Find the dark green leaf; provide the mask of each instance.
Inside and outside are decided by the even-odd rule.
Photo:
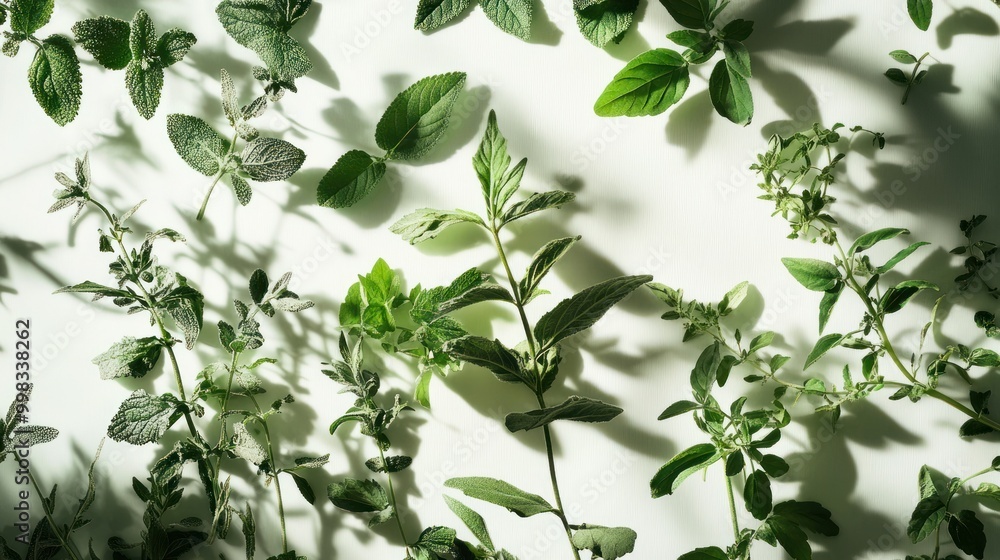
[[[466,80],[466,74],[457,72],[428,77],[422,79],[397,96],[384,113],[376,128],[376,140],[379,147],[387,151],[388,157],[395,159],[414,159],[422,156],[438,143],[446,131],[456,102]]]
[[[126,68],[126,86],[133,104],[141,116],[148,120],[153,116],[160,102],[163,85],[164,75],[162,67],[145,59],[133,59]]]
[[[709,88],[710,96],[714,106],[718,113],[736,124],[747,125],[751,122],[754,111],[752,93],[745,77],[735,70],[728,59],[719,61],[714,68],[709,81]],[[749,73],[749,67],[741,69]]]
[[[894,238],[901,235],[906,235],[910,233],[908,230],[900,228],[886,228],[865,234],[859,237],[851,247],[848,252],[848,256],[852,256],[857,253],[865,251],[880,242]]]
[[[685,401],[681,400],[671,405],[667,408],[659,415],[658,420],[663,420],[675,417],[688,412],[702,408],[702,405],[691,401]]]
[[[273,138],[259,137],[247,143],[241,154],[241,168],[251,179],[265,182],[286,180],[299,170],[307,157],[304,152],[287,141]]]
[[[619,407],[607,404],[597,400],[575,396],[571,396],[561,404],[548,408],[522,413],[509,413],[504,421],[509,432],[528,431],[542,427],[558,420],[567,420],[592,423],[609,422],[624,411]]]
[[[807,357],[805,362],[804,369],[807,369],[829,351],[841,345],[845,338],[843,335],[834,333],[826,335],[819,339],[814,347]]]
[[[716,7],[716,0],[660,0],[677,23],[685,27],[693,29],[711,29],[712,25],[713,13]]]
[[[60,35],[53,35],[42,41],[28,70],[28,80],[36,100],[48,116],[60,126],[64,125],[75,119],[79,109],[82,95],[82,77],[78,60],[72,44],[69,39]]]
[[[907,527],[907,533],[911,540],[915,543],[921,542],[936,531],[938,527],[945,519],[947,512],[946,508],[940,497],[935,494],[921,500],[917,505],[912,514]]]
[[[431,31],[446,24],[456,18],[471,5],[471,0],[420,0],[417,7],[416,16],[414,24],[415,29],[427,31]]]
[[[445,494],[443,497],[446,503],[453,513],[458,516],[476,537],[482,545],[492,552],[495,547],[482,516],[461,502]]]
[[[924,31],[928,30],[932,18],[933,8],[933,0],[907,0],[907,6],[909,14],[912,20],[917,27]]]
[[[574,200],[576,195],[570,192],[560,191],[548,191],[550,192],[536,193],[531,195],[523,201],[511,205],[502,217],[502,224],[506,225],[514,221],[534,213],[548,209],[557,208]]]
[[[687,90],[690,80],[687,61],[677,52],[667,49],[655,49],[641,54],[632,60],[617,74],[598,99],[594,109],[597,115],[605,117],[622,116],[643,116],[660,114],[679,101]]]
[[[839,527],[831,519],[831,512],[818,503],[814,502],[802,502],[791,500],[774,505],[773,515],[783,517],[790,520],[802,528],[811,532],[830,537],[838,535],[840,531]]]
[[[603,48],[613,41],[617,43],[632,25],[635,13],[639,4],[638,0],[600,0],[596,1],[576,0],[574,4],[574,10],[578,26],[584,36],[593,44],[598,47]]]
[[[73,25],[72,31],[76,40],[82,48],[91,54],[97,62],[106,68],[114,70],[124,69],[132,59],[129,43],[130,28],[128,22],[113,17],[101,16],[80,21]]]
[[[713,386],[717,378],[717,370],[721,362],[720,344],[716,342],[704,349],[700,355],[690,375],[690,382],[694,393],[699,401],[705,401],[711,392]]]
[[[588,288],[561,302],[538,321],[534,329],[535,336],[539,343],[541,352],[564,339],[587,329],[593,325],[612,307],[642,285],[652,280],[652,276],[627,276],[609,280]]]
[[[772,497],[770,481],[766,473],[760,470],[755,470],[747,479],[744,489],[743,495],[746,509],[756,518],[762,520],[766,519],[772,508]]]
[[[53,11],[55,0],[13,0],[9,6],[11,17],[11,29],[16,32],[26,35],[30,35],[48,23],[51,17]]]
[[[658,498],[673,493],[686,478],[720,460],[721,456],[716,447],[710,444],[698,444],[681,452],[660,468],[650,483],[652,498]]]
[[[983,560],[987,540],[984,530],[984,526],[973,511],[963,510],[950,517],[948,528],[949,532],[956,546],[964,552],[978,559]]]
[[[343,155],[321,180],[318,187],[317,194],[318,202],[321,206],[333,208],[345,208],[353,205],[370,194],[382,179],[386,171],[386,166],[384,162],[374,160],[369,154],[360,150],[352,150]]]
[[[460,360],[488,369],[499,379],[506,382],[521,382],[530,385],[531,381],[522,372],[516,354],[511,350],[507,348],[498,340],[491,340],[475,336],[466,336],[452,341],[446,347],[447,352]]]
[[[331,483],[328,488],[328,496],[332,503],[338,508],[357,513],[368,512],[380,512],[385,510],[390,506],[388,497],[382,486],[374,480],[345,479],[342,483]]]

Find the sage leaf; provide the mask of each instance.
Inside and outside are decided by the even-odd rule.
[[[125,68],[132,59],[129,43],[130,28],[128,22],[113,17],[101,16],[80,21],[73,25],[72,29],[75,39],[83,49],[92,55],[99,64],[106,68],[113,70],[120,70]]]
[[[505,225],[534,213],[548,209],[557,208],[574,200],[576,195],[570,192],[562,191],[548,191],[550,192],[536,193],[531,195],[525,200],[512,205],[508,209],[504,214],[502,218],[501,223]]]
[[[677,52],[667,49],[655,49],[639,55],[630,61],[614,78],[597,100],[594,110],[597,115],[605,117],[624,116],[643,116],[660,114],[679,101],[687,90],[690,80],[687,61]]]
[[[521,413],[511,413],[506,416],[505,424],[509,432],[528,431],[542,427],[558,420],[566,420],[593,423],[609,422],[623,412],[621,408],[593,399],[576,396],[572,396],[560,404],[552,407]]]
[[[135,445],[142,445],[159,441],[170,427],[181,417],[182,413],[175,398],[171,396],[151,396],[141,389],[136,391],[122,403],[118,411],[112,419],[108,431],[108,436],[115,441],[125,442]]]
[[[353,205],[370,194],[381,180],[386,172],[386,166],[384,162],[375,160],[366,152],[359,150],[352,150],[343,155],[321,180],[318,187],[317,194],[318,202],[321,206],[333,208],[345,208]]]
[[[642,285],[652,280],[652,276],[645,275],[641,276],[628,276],[612,279],[590,287],[563,301],[541,318],[535,325],[534,334],[540,345],[540,353],[562,340],[590,328],[612,307]]]
[[[79,109],[82,96],[82,78],[79,62],[72,44],[68,38],[60,35],[52,35],[41,42],[28,71],[28,81],[36,100],[48,116],[58,125],[63,126],[75,119]]]
[[[182,60],[196,43],[197,39],[193,34],[184,30],[176,28],[172,28],[165,32],[157,41],[154,52],[160,63],[164,67],[168,67]]]
[[[659,498],[673,493],[686,478],[695,473],[710,466],[721,459],[721,455],[714,445],[708,444],[699,444],[682,451],[660,468],[650,483],[652,498]]]
[[[445,494],[443,497],[450,510],[460,519],[479,541],[480,543],[490,551],[494,551],[495,547],[484,520],[482,516],[460,501],[453,498]]]
[[[399,235],[406,241],[414,245],[434,238],[453,225],[464,223],[471,223],[481,225],[485,225],[481,218],[474,213],[463,210],[443,211],[427,208],[421,208],[405,216],[390,226],[390,231]]]
[[[532,0],[480,0],[480,4],[488,18],[498,27],[507,33],[526,41],[530,39],[533,9]]]
[[[225,139],[202,119],[192,116],[180,114],[172,114],[167,116],[167,132],[175,150],[190,167],[206,176],[212,176],[220,171],[220,160],[225,156],[229,142]]]
[[[286,180],[300,169],[306,158],[305,152],[286,141],[274,138],[260,137],[247,143],[241,154],[242,163],[240,169],[246,173],[252,179],[265,182]]]
[[[152,337],[137,339],[133,337],[126,337],[122,340],[114,344],[106,351],[93,359],[93,363],[98,365],[101,378],[106,380],[127,377],[141,378],[154,368],[160,357],[163,344],[158,338]]]
[[[425,154],[440,141],[447,129],[456,102],[466,80],[466,73],[454,72],[429,77],[422,79],[397,96],[386,110],[376,127],[376,141],[379,147],[387,151],[388,158],[405,160],[417,158]]]
[[[471,0],[420,0],[417,7],[414,28],[418,30],[431,31],[440,27],[451,21],[468,9],[471,4]]]
[[[572,543],[579,550],[588,550],[592,552],[594,558],[599,558],[607,560],[616,560],[634,551],[637,533],[631,529],[622,527],[613,528],[583,524],[572,534]]]
[[[466,496],[488,502],[505,508],[521,517],[529,517],[540,514],[553,512],[554,508],[544,499],[540,496],[523,491],[504,481],[485,477],[467,477],[463,478],[453,478],[446,481],[444,486],[462,491]]]
[[[639,4],[639,0],[574,0],[573,6],[578,26],[581,32],[591,43],[600,48],[604,48],[611,42],[620,42],[623,36],[631,27]]]

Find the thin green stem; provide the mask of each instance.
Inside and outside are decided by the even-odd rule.
[[[386,477],[390,502],[394,511],[394,515],[399,533],[404,545],[408,558],[411,554],[410,547],[410,543],[402,523],[391,475],[386,469]],[[383,466],[387,464],[385,459],[384,452],[381,446],[377,444],[379,455]]]
[[[286,517],[283,500],[283,496],[279,477],[276,473],[273,478],[275,485],[278,510],[282,541],[282,553],[288,553],[288,543],[286,523]],[[276,471],[277,467],[275,459],[275,454],[272,440],[267,421],[263,417],[263,411],[255,397],[251,393],[249,396],[258,414],[261,418],[260,423],[262,427],[265,438],[266,447],[271,468]]]
[[[216,186],[224,175],[225,174],[221,169],[214,177],[212,182],[209,186],[196,218],[198,221],[202,220],[206,211],[209,200]]]
[[[553,442],[550,430],[549,425],[545,425],[543,428],[551,484],[557,509],[556,513],[563,525],[575,560],[580,560],[579,552],[573,543],[572,538],[573,536],[571,528],[565,514],[558,482],[554,458],[554,453]],[[546,408],[544,397],[540,391],[536,396],[540,408]]]
[[[929,56],[930,52],[927,52],[918,59],[912,71],[902,98],[901,105],[905,105],[907,101],[912,89],[915,84],[918,72],[925,58]]]
[[[45,518],[49,524],[50,529],[59,541],[62,548],[70,556],[71,560],[80,560],[82,556],[77,550],[75,545],[68,534],[64,536],[59,527],[52,517],[48,507],[44,504],[46,493],[42,492],[34,475],[29,472],[28,477],[36,493],[43,502],[42,507]]]
[[[736,506],[731,478],[729,476],[725,476],[725,480],[731,518],[734,537],[737,542],[740,540],[740,529],[738,521]]]

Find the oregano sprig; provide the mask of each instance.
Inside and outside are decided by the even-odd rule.
[[[212,178],[197,216],[198,221],[203,218],[210,198],[220,180],[228,178],[239,203],[244,206],[250,203],[253,192],[249,181],[274,182],[286,180],[300,169],[307,157],[303,151],[285,140],[263,136],[250,122],[267,111],[269,98],[266,94],[257,97],[247,105],[240,105],[236,90],[229,73],[222,69],[220,81],[222,92],[222,106],[227,120],[234,131],[230,139],[225,138],[206,122],[198,117],[181,114],[170,114],[167,120],[167,133],[177,153],[192,169]],[[238,146],[240,139],[246,142],[240,151]]]
[[[391,160],[400,161],[419,159],[441,141],[449,126],[453,110],[466,81],[466,73],[454,72],[428,77],[420,80],[395,97],[380,119],[375,131],[376,144],[386,153],[378,158],[358,149],[352,150],[341,156],[320,181],[317,191],[318,204],[325,207],[342,208],[352,206],[370,194],[385,176],[386,162]]]
[[[890,68],[885,72],[885,76],[892,82],[905,88],[901,103],[905,105],[914,86],[920,84],[927,75],[928,70],[921,70],[924,60],[930,56],[930,53],[923,53],[919,58],[905,50],[895,50],[890,53],[891,57],[898,62],[905,64],[912,65],[913,68],[908,77],[904,72],[898,68]]]
[[[522,517],[544,514],[554,514],[563,526],[574,558],[580,559],[579,550],[588,549],[599,558],[614,559],[632,551],[637,534],[630,529],[571,523],[563,507],[556,470],[551,425],[555,421],[608,422],[622,413],[622,408],[587,397],[572,396],[556,406],[548,406],[545,395],[557,379],[561,359],[560,343],[567,338],[590,328],[611,308],[652,278],[648,276],[629,276],[612,279],[588,288],[561,302],[532,325],[528,318],[527,304],[545,292],[538,286],[577,238],[554,240],[539,250],[523,278],[519,280],[512,273],[501,236],[505,227],[537,212],[561,206],[573,200],[574,194],[562,190],[532,194],[522,201],[512,202],[520,186],[527,162],[526,158],[512,166],[505,139],[499,129],[495,113],[491,112],[483,139],[473,161],[487,210],[485,217],[463,210],[448,211],[421,209],[399,220],[391,229],[413,244],[431,239],[454,225],[465,223],[484,229],[496,250],[511,289],[491,288],[489,299],[508,303],[516,309],[527,340],[511,348],[499,341],[471,335],[455,339],[445,345],[445,350],[456,359],[486,368],[502,381],[524,385],[535,397],[538,409],[506,415],[505,424],[510,432],[542,430],[547,451],[549,474],[555,505],[538,495],[523,491],[504,481],[485,477],[452,478],[445,484],[472,497],[505,507]]]

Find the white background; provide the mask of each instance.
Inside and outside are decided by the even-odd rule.
[[[47,32],[67,33],[74,21],[103,13],[128,19],[142,3],[161,31],[177,25],[197,33],[199,42],[186,61],[168,70],[162,104],[152,121],[139,119],[125,97],[122,74],[101,70],[85,54],[83,107],[76,121],[60,129],[34,104],[25,79],[31,49],[1,63],[0,99],[3,262],[0,293],[5,371],[10,371],[14,318],[33,319],[37,386],[31,420],[61,429],[61,439],[32,453],[36,472],[46,484],[59,482],[69,503],[117,405],[132,391],[152,382],[101,382],[90,359],[123,336],[152,334],[144,320],[52,290],[84,280],[107,281],[106,256],[97,253],[98,216],[90,212],[73,228],[66,213],[46,215],[58,171],[89,150],[98,194],[122,211],[147,198],[137,222],[151,228],[172,227],[188,235],[187,245],[160,245],[162,261],[197,282],[210,302],[205,324],[232,318],[231,298],[246,296],[245,280],[256,267],[297,273],[297,291],[319,304],[299,317],[267,321],[265,354],[282,360],[264,373],[276,397],[291,390],[301,400],[278,419],[282,455],[332,454],[327,470],[309,475],[321,498],[310,508],[286,482],[293,545],[311,558],[399,558],[404,555],[390,523],[371,536],[359,517],[336,511],[323,495],[330,480],[367,474],[361,462],[375,451],[356,432],[330,437],[325,427],[352,403],[319,370],[336,351],[338,304],[352,281],[382,256],[412,284],[444,284],[471,266],[497,267],[483,238],[461,228],[417,249],[387,231],[388,224],[418,207],[482,209],[471,161],[489,109],[495,109],[514,158],[530,157],[524,189],[571,188],[579,194],[577,203],[514,229],[515,271],[547,240],[568,235],[585,236],[548,282],[554,294],[533,304],[534,317],[571,292],[618,274],[650,273],[694,297],[715,300],[742,279],[757,287],[737,322],[784,333],[777,347],[800,364],[815,340],[817,295],[801,290],[780,266],[780,256],[828,256],[828,248],[785,239],[786,227],[761,200],[748,166],[775,129],[821,121],[863,125],[889,134],[885,152],[854,155],[837,193],[839,214],[849,232],[899,225],[947,250],[961,242],[957,219],[996,208],[997,37],[968,34],[977,30],[995,35],[998,11],[986,0],[936,2],[935,29],[922,34],[907,19],[904,2],[738,2],[723,16],[755,19],[757,31],[747,44],[753,54],[756,119],[744,129],[715,115],[705,90],[710,64],[697,70],[683,102],[664,116],[606,120],[593,115],[592,103],[625,61],[650,47],[670,46],[663,36],[677,27],[658,2],[642,2],[637,29],[606,52],[592,47],[577,31],[568,0],[545,1],[530,45],[496,30],[479,9],[431,36],[412,30],[414,7],[394,0],[327,2],[316,5],[294,33],[306,43],[316,69],[261,122],[262,130],[300,145],[309,155],[303,170],[287,183],[258,185],[251,206],[242,209],[225,186],[215,192],[205,223],[193,222],[205,180],[179,160],[164,133],[167,113],[198,114],[222,128],[217,75],[226,67],[247,102],[258,86],[248,75],[256,55],[229,40],[214,16],[214,2],[61,1]],[[572,345],[551,402],[577,393],[621,404],[627,412],[608,426],[557,424],[558,462],[566,507],[580,511],[572,521],[633,527],[639,534],[635,559],[673,558],[698,546],[725,545],[731,536],[720,467],[690,479],[675,496],[651,501],[647,482],[664,461],[703,438],[688,417],[660,423],[654,419],[665,406],[689,395],[687,376],[703,343],[680,344],[680,325],[660,322],[661,305],[644,293],[632,298]],[[792,458],[793,470],[775,486],[776,496],[823,501],[842,528],[842,537],[816,539],[817,559],[894,558],[931,548],[910,546],[902,530],[917,499],[916,472],[926,462],[953,476],[988,466],[997,440],[972,444],[955,436],[963,418],[935,401],[889,402],[884,393],[848,409],[835,436],[802,401],[793,410],[798,418],[777,449]],[[401,422],[394,438],[416,463],[397,483],[414,514],[404,519],[411,535],[429,524],[460,525],[443,504],[441,481],[451,476],[494,476],[550,497],[540,433],[510,435],[500,426],[504,413],[532,407],[530,395],[471,367],[432,384],[433,411],[420,410]],[[349,148],[374,149],[374,124],[395,94],[420,77],[458,69],[469,74],[450,135],[430,156],[413,165],[393,164],[378,193],[346,212],[315,206],[315,186],[327,168]],[[106,442],[99,468],[96,541],[137,534],[139,504],[128,487],[159,450]],[[521,519],[488,504],[474,504],[489,520],[495,540],[522,558],[570,558],[554,518]],[[880,75],[894,63],[885,53],[896,48],[932,53],[937,62],[906,106],[899,106],[900,90]],[[471,331],[517,343],[519,330],[509,309],[486,307],[461,314]],[[254,501],[263,551],[279,552],[272,494],[240,483],[236,502]],[[970,325],[973,311],[996,305],[982,298],[957,301],[935,343],[960,335],[973,344],[984,342]],[[905,269],[949,287],[962,262],[942,250],[926,250]],[[180,352],[189,388],[198,369],[222,356],[210,326],[197,352]],[[926,296],[891,323],[908,348],[926,317]],[[387,361],[383,379],[406,395],[416,374],[409,364]],[[833,331],[853,328],[860,313],[843,304],[830,326]],[[816,370],[836,383],[846,355],[836,354]],[[11,503],[13,468],[3,464],[0,504]],[[783,558],[783,554],[760,543],[754,558]],[[12,537],[12,510],[4,506],[2,535]],[[0,386],[3,402],[13,394],[13,375]],[[1000,524],[985,510],[989,534],[1000,535]],[[158,373],[153,384],[168,391],[169,377]],[[1000,539],[993,540],[986,557],[1000,555]],[[963,399],[965,389],[953,383],[948,390]],[[748,389],[738,379],[726,390]]]

